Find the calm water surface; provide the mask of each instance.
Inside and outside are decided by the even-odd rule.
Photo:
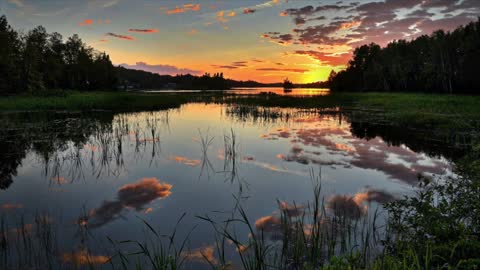
[[[321,96],[329,94],[329,89],[309,88],[296,88],[291,91],[286,91],[282,88],[274,87],[263,87],[261,88],[234,88],[225,92],[234,94],[251,95],[255,95],[263,93],[273,93],[278,95],[297,96]],[[145,92],[156,93],[154,92],[163,93],[187,93],[210,92],[217,92],[214,90],[149,90]]]
[[[303,204],[313,198],[311,172],[321,175],[322,193],[327,200],[341,199],[343,195],[350,196],[364,213],[390,198],[411,193],[419,171],[439,175],[449,173],[448,161],[441,156],[431,157],[421,152],[415,152],[403,144],[393,146],[378,136],[370,136],[368,140],[358,137],[363,132],[354,129],[348,119],[339,114],[322,114],[318,112],[295,109],[254,109],[254,113],[224,105],[186,104],[179,109],[156,112],[126,113],[101,112],[86,114],[49,113],[44,115],[28,113],[1,115],[4,127],[2,133],[0,210],[8,219],[11,227],[18,226],[18,222],[23,216],[26,226],[32,226],[34,216],[43,215],[57,228],[62,250],[68,253],[77,253],[88,240],[93,253],[99,256],[110,254],[112,250],[105,236],[118,240],[145,240],[147,233],[142,218],[161,233],[168,234],[174,230],[177,220],[186,212],[185,217],[177,228],[177,234],[185,236],[194,228],[189,241],[192,251],[213,251],[213,231],[210,225],[195,216],[207,216],[220,220],[226,218],[239,200],[252,222],[259,228],[278,214],[278,202]],[[200,262],[201,256],[193,256],[191,261],[196,267],[209,266]],[[246,228],[238,228],[239,238],[247,239],[248,235]],[[232,131],[235,138],[235,155],[229,154],[232,145]],[[82,236],[80,228],[88,226],[88,236]]]

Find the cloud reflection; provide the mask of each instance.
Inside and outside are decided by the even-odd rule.
[[[419,173],[436,174],[444,174],[448,169],[446,164],[438,160],[432,160],[403,146],[391,146],[378,137],[368,140],[356,138],[351,132],[348,125],[342,125],[330,117],[315,117],[298,118],[294,121],[301,124],[301,128],[281,128],[259,136],[267,140],[288,139],[292,144],[289,154],[278,154],[276,157],[287,162],[295,162],[301,164],[316,164],[330,166],[342,166],[346,168],[354,167],[370,170],[380,171],[390,178],[400,180],[409,184],[416,183]]]
[[[106,256],[100,255],[93,255],[88,252],[89,251],[83,250],[82,250],[70,253],[64,253],[62,257],[62,262],[67,263],[73,264],[77,266],[92,265],[96,265],[108,263],[110,260],[110,258]]]
[[[102,226],[120,217],[123,211],[127,209],[133,209],[139,212],[143,211],[148,213],[150,208],[145,209],[144,207],[156,199],[170,197],[172,185],[167,183],[162,183],[156,178],[145,178],[135,183],[125,185],[118,190],[117,195],[117,200],[111,201],[104,201],[100,207],[92,210],[88,218],[89,220],[85,223],[94,228]]]
[[[216,258],[215,257],[215,249],[213,245],[209,245],[211,246],[207,246],[195,249],[191,251],[184,254],[186,260],[197,262],[208,263],[216,265],[218,262]]]
[[[188,166],[195,167],[199,165],[200,165],[201,161],[196,159],[190,159],[186,157],[180,156],[170,156],[170,160],[174,161],[180,164],[183,164]]]
[[[330,198],[327,203],[327,208],[331,210],[336,216],[345,217],[353,219],[358,219],[368,211],[368,206],[364,204],[373,202],[380,203],[385,203],[393,201],[396,198],[391,194],[380,190],[370,189],[364,192],[359,192],[352,196],[348,195],[335,195]]]
[[[3,210],[9,211],[11,210],[15,210],[23,208],[23,204],[18,204],[7,203],[0,205],[0,208]]]

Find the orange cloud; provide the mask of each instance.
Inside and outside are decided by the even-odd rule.
[[[344,30],[359,26],[360,26],[362,22],[360,21],[354,21],[350,22],[344,23],[341,24],[339,29],[342,30]]]
[[[174,14],[182,13],[186,12],[185,9],[184,9],[180,7],[176,7],[175,9],[165,11],[167,12],[165,13],[169,15]]]
[[[201,4],[186,4],[185,3],[184,8],[194,11],[196,11],[200,10]]]
[[[220,22],[226,22],[229,21],[225,18],[224,17],[225,13],[224,11],[220,11],[216,13],[218,14],[217,15],[216,20]]]
[[[79,26],[82,26],[91,25],[95,22],[91,19],[85,19],[83,22],[79,23]]]
[[[175,14],[184,13],[188,11],[199,11],[201,7],[201,4],[185,4],[182,6],[177,6],[173,9],[169,10],[166,11],[166,14],[171,15],[171,14]]]
[[[156,33],[160,31],[157,29],[130,29],[127,31],[131,32],[144,33]]]
[[[228,17],[232,17],[236,16],[236,13],[234,11],[230,11],[232,12],[228,13],[227,17],[228,15]]]

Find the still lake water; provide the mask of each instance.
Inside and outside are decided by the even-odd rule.
[[[140,240],[148,238],[142,218],[162,234],[169,234],[176,228],[178,235],[186,236],[193,228],[188,244],[192,250],[213,251],[214,235],[211,225],[195,216],[208,216],[219,221],[226,218],[239,200],[254,225],[260,228],[273,216],[278,215],[279,201],[290,205],[308,202],[313,198],[311,172],[321,176],[322,194],[328,200],[350,195],[364,214],[389,198],[403,196],[412,192],[419,172],[439,175],[450,174],[449,161],[440,155],[430,156],[420,151],[416,152],[397,140],[395,146],[380,136],[363,136],[365,129],[354,125],[340,113],[329,113],[291,108],[255,108],[255,113],[246,113],[237,106],[226,105],[190,103],[175,109],[153,112],[123,113],[100,112],[84,113],[17,113],[1,115],[2,124],[0,162],[0,213],[8,219],[10,227],[20,226],[19,220],[24,219],[24,226],[33,226],[34,216],[43,215],[56,229],[61,251],[74,254],[81,251],[86,244],[95,256],[110,255],[113,251],[105,236],[118,240]],[[210,267],[201,261],[201,256],[191,256],[193,268]],[[248,239],[246,228],[238,228],[239,238]],[[82,236],[78,229],[88,225],[88,237]],[[231,154],[232,147],[232,130],[235,138],[235,154]],[[185,213],[185,217],[177,227],[177,220]],[[404,139],[408,142],[408,132]]]
[[[257,95],[263,93],[273,93],[277,95],[296,96],[321,96],[329,94],[329,89],[313,88],[298,88],[293,91],[286,91],[282,88],[274,87],[264,87],[260,88],[234,88],[230,90],[221,91],[233,94],[250,95]],[[218,90],[148,90],[144,92],[155,93],[188,93],[211,92],[218,92]]]

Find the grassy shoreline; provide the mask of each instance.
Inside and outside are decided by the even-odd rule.
[[[103,110],[124,112],[129,111],[145,111],[178,108],[184,104],[192,102],[229,104],[230,105],[275,107],[286,107],[312,109],[331,108],[341,108],[345,111],[355,111],[358,117],[368,119],[373,115],[381,115],[384,121],[407,127],[418,127],[447,129],[468,132],[480,130],[480,96],[448,95],[408,93],[334,93],[324,96],[305,97],[283,96],[273,94],[241,95],[226,92],[172,93],[105,92],[66,92],[65,96],[40,97],[30,96],[22,96],[0,97],[0,112],[45,111],[86,111]]]
[[[227,103],[234,101],[239,104],[284,107],[313,108],[331,106],[352,106],[373,107],[386,110],[405,110],[408,106],[409,110],[435,114],[459,114],[476,116],[480,115],[480,108],[476,105],[480,104],[480,96],[413,93],[379,93],[375,92],[363,93],[334,93],[324,96],[301,97],[293,96],[282,96],[269,93],[256,95],[243,95],[223,92],[173,93],[117,92],[84,92],[68,91],[62,96],[33,96],[27,95],[0,97],[0,111],[63,110],[148,110],[166,107],[174,107],[189,102],[217,102],[221,100]]]

